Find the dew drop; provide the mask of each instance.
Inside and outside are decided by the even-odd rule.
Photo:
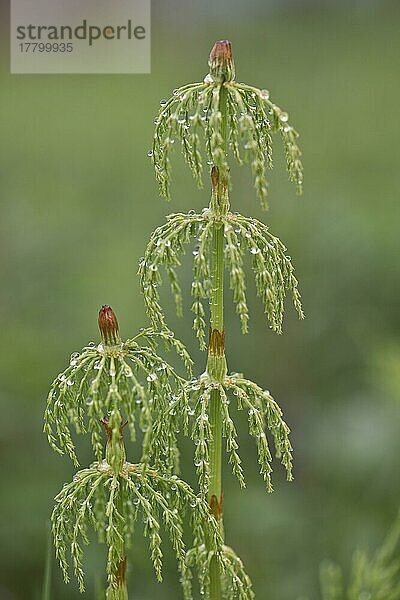
[[[149,157],[152,157],[153,155],[153,150],[150,149],[147,153],[148,158]]]
[[[77,358],[78,359],[80,355],[79,352],[75,352],[71,354],[70,359],[70,363],[73,367],[77,362]]]
[[[133,377],[133,373],[131,367],[130,369],[129,365],[125,365],[124,369],[124,373],[126,377]]]
[[[166,106],[167,102],[167,100],[163,99],[160,101],[160,106],[162,107]]]
[[[265,89],[263,90],[261,90],[260,95],[263,100],[268,100],[270,95],[269,91]]]
[[[157,374],[155,373],[151,373],[146,377],[148,378],[146,378],[148,382],[151,382],[156,380],[157,378]]]

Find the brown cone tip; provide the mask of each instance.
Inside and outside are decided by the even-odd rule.
[[[98,319],[98,323],[102,339],[104,343],[110,345],[116,345],[119,341],[119,327],[117,318],[111,307],[108,305],[103,305],[100,309]]]
[[[220,40],[215,43],[210,53],[210,62],[217,62],[222,65],[223,64],[227,64],[232,61],[233,57],[232,52],[232,47],[231,43],[227,40]]]
[[[220,40],[215,43],[210,53],[209,60],[210,73],[213,79],[223,81],[230,81],[234,79],[235,73],[231,42],[227,40]]]

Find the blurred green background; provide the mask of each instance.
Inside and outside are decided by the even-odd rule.
[[[226,467],[224,477],[227,540],[244,559],[259,599],[295,600],[303,596],[318,598],[318,564],[327,557],[347,566],[356,546],[376,548],[394,518],[399,504],[400,409],[399,148],[400,81],[397,73],[400,48],[398,3],[371,2],[323,3],[313,2],[174,2],[152,2],[152,75],[110,76],[11,76],[8,72],[7,12],[3,12],[0,93],[1,286],[0,437],[1,469],[0,500],[0,600],[21,600],[39,598],[46,554],[46,526],[55,493],[75,472],[69,461],[50,452],[41,430],[45,397],[52,378],[64,367],[70,353],[97,336],[96,321],[99,304],[110,303],[117,312],[123,335],[131,335],[146,322],[136,276],[137,262],[152,231],[168,212],[202,208],[208,201],[208,189],[198,192],[178,156],[174,166],[173,202],[169,205],[159,199],[148,155],[157,103],[179,85],[205,76],[208,53],[215,39],[228,38],[233,42],[238,79],[270,90],[272,99],[288,111],[301,136],[305,170],[305,194],[299,200],[287,182],[282,160],[278,158],[271,178],[269,214],[260,213],[247,168],[233,168],[233,209],[264,219],[285,242],[298,270],[307,319],[300,323],[288,305],[283,337],[269,331],[249,277],[251,316],[249,335],[242,337],[235,316],[227,316],[229,366],[271,390],[283,407],[292,430],[295,450],[295,481],[288,485],[277,463],[274,494],[267,496],[257,473],[255,447],[245,434],[244,419],[239,426],[249,489],[242,493]],[[139,537],[132,553],[129,578],[132,599],[180,598],[174,562],[168,554],[163,587],[155,583],[145,547]],[[180,321],[173,316],[171,298],[164,296],[171,324],[193,353],[199,374],[204,369],[204,356],[197,351],[188,314]],[[94,598],[95,583],[101,580],[103,551],[96,546],[88,552],[88,598]],[[75,585],[66,587],[54,567],[51,599],[79,598]],[[192,483],[190,446],[184,446],[184,474]],[[190,290],[190,256],[181,271],[184,290]],[[276,139],[276,156],[283,154]]]

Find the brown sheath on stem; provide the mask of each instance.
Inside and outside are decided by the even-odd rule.
[[[127,560],[126,555],[119,563],[116,572],[116,582],[118,587],[124,587],[125,585],[125,576],[126,572]]]
[[[210,510],[212,514],[217,521],[221,521],[223,514],[223,492],[221,492],[220,500],[219,501],[216,495],[212,495],[210,499],[209,506],[210,504]]]
[[[222,357],[224,355],[225,345],[225,332],[217,329],[210,330],[209,339],[208,349],[210,353],[216,356]]]

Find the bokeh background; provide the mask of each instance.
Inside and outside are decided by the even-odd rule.
[[[355,547],[376,548],[395,517],[399,503],[400,410],[399,129],[400,84],[398,74],[400,12],[398,2],[351,1],[187,2],[155,0],[152,6],[152,75],[110,76],[11,76],[8,72],[8,10],[2,12],[0,99],[1,288],[0,433],[0,600],[40,599],[46,553],[46,526],[55,493],[75,472],[69,461],[50,452],[42,432],[42,415],[50,380],[63,368],[71,352],[97,337],[96,321],[99,304],[110,303],[117,312],[123,335],[133,334],[146,320],[135,273],[150,232],[172,211],[199,209],[208,202],[208,190],[197,191],[178,155],[174,167],[173,201],[169,206],[159,198],[148,155],[157,103],[179,85],[205,76],[208,53],[215,39],[228,38],[233,41],[238,79],[270,89],[272,99],[288,111],[301,136],[305,170],[305,195],[299,199],[287,182],[282,160],[278,157],[271,178],[269,214],[260,213],[247,168],[233,168],[233,209],[264,219],[289,248],[300,280],[307,320],[299,322],[288,304],[283,337],[269,331],[249,277],[251,316],[249,335],[242,337],[235,317],[227,313],[229,366],[271,390],[283,407],[292,430],[295,450],[295,481],[288,485],[277,463],[274,494],[267,496],[257,473],[255,447],[245,434],[245,419],[238,425],[249,487],[242,493],[226,467],[224,477],[227,538],[244,559],[259,599],[277,600],[318,599],[318,565],[328,557],[348,568]],[[138,599],[181,598],[173,559],[167,554],[164,586],[155,583],[145,547],[139,537],[131,555],[130,596]],[[200,374],[205,358],[196,348],[188,312],[182,320],[174,318],[171,299],[166,293],[164,299],[171,324],[192,352]],[[88,552],[88,599],[101,587],[103,551],[95,547]],[[59,600],[79,598],[76,586],[65,587],[54,565],[50,597]],[[180,271],[189,309],[190,255]],[[190,446],[184,446],[184,474],[192,483]],[[91,460],[89,451],[82,445],[82,462]]]

